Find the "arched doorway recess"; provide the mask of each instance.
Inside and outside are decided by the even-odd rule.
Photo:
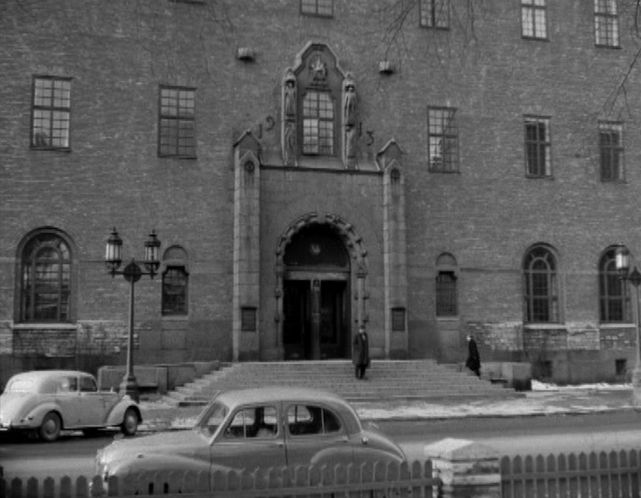
[[[354,234],[353,227],[334,215],[319,216],[311,213],[295,222],[281,238],[277,252],[277,275],[279,284],[276,295],[280,319],[280,337],[284,359],[289,360],[348,358],[351,353],[352,324],[361,322],[364,317],[364,289],[366,274],[366,252],[362,246],[362,240]]]

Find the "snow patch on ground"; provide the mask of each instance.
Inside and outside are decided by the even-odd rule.
[[[562,386],[533,381],[531,390],[517,397],[505,399],[467,400],[451,399],[447,401],[430,402],[421,400],[405,401],[360,402],[353,405],[360,417],[365,420],[373,420],[448,419],[470,417],[486,417],[543,415],[604,412],[632,408],[632,384],[609,384],[603,383]],[[184,429],[193,427],[199,414],[203,407],[177,407],[160,399],[153,401],[143,401],[141,405],[144,421],[149,428],[176,429]]]

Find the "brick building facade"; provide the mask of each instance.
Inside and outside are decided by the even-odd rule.
[[[432,357],[448,363],[465,357],[465,334],[475,334],[483,360],[531,360],[536,376],[563,382],[624,379],[635,359],[634,295],[613,274],[612,247],[620,242],[641,256],[639,144],[641,101],[633,2],[490,0],[478,4],[461,0],[372,1],[368,0],[110,0],[3,0],[0,11],[0,377],[18,369],[72,366],[93,371],[102,364],[123,363],[127,336],[128,283],[105,273],[104,246],[113,226],[121,234],[125,259],[142,257],[146,235],[154,228],[162,243],[160,276],[136,284],[136,364],[205,360],[349,358],[351,337],[360,322],[368,325],[373,356],[381,358]]]

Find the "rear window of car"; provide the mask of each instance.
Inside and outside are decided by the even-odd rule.
[[[18,378],[9,381],[5,389],[5,393],[31,392],[33,392],[35,384],[33,380],[28,379],[24,379]]]
[[[287,415],[287,421],[289,433],[293,436],[315,435],[335,433],[341,431],[341,423],[339,417],[334,413],[326,408],[312,405],[293,405],[288,408]]]

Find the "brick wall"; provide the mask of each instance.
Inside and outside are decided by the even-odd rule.
[[[590,351],[622,340],[598,333],[597,265],[602,250],[619,241],[641,255],[641,235],[632,230],[641,198],[640,146],[631,139],[639,127],[640,75],[633,70],[626,85],[627,99],[611,99],[636,50],[630,29],[633,17],[621,6],[621,50],[598,48],[594,45],[592,5],[580,0],[551,3],[548,7],[548,42],[521,39],[519,2],[487,1],[471,15],[464,0],[453,0],[452,29],[438,32],[418,27],[418,9],[410,10],[398,44],[386,45],[386,29],[397,14],[365,0],[336,0],[333,20],[301,16],[296,2],[276,1],[183,3],[158,0],[95,2],[45,0],[20,6],[10,2],[0,7],[0,29],[5,35],[0,60],[0,278],[0,323],[14,321],[15,255],[24,234],[39,227],[55,226],[73,239],[79,272],[74,305],[81,332],[77,347],[88,353],[108,351],[126,323],[127,293],[125,283],[105,276],[101,259],[109,229],[116,225],[124,241],[125,257],[141,257],[147,232],[155,227],[165,248],[177,243],[188,251],[190,270],[189,316],[180,331],[185,356],[230,359],[232,315],[233,181],[232,143],[248,128],[260,137],[263,162],[280,157],[280,99],[283,74],[310,40],[329,45],[344,71],[353,73],[359,95],[359,164],[370,164],[382,146],[394,137],[403,151],[406,198],[409,352],[416,357],[437,356],[450,344],[434,318],[434,263],[441,252],[453,253],[460,267],[459,304],[461,323],[478,328],[491,354],[516,353],[522,340],[524,351],[547,351],[551,346]],[[367,246],[374,270],[371,275],[370,325],[382,330],[382,210],[380,193],[366,176],[270,172],[261,192],[261,326],[274,327],[269,303],[273,294],[273,247],[289,221],[316,209],[333,211],[356,226]],[[538,241],[548,243],[558,251],[563,323],[555,330],[520,332],[522,306],[520,269],[526,249]],[[35,74],[72,77],[71,153],[29,150],[31,83]],[[162,84],[196,87],[197,160],[178,160],[157,157],[158,86]],[[428,174],[426,166],[426,106],[457,107],[460,155],[460,174]],[[553,178],[541,180],[525,178],[523,151],[523,114],[548,115],[551,127]],[[624,116],[626,183],[600,183],[596,120]],[[136,300],[142,348],[155,358],[163,358],[158,280],[140,284]],[[255,49],[255,61],[247,64],[234,58],[237,46]],[[378,61],[387,58],[397,67],[393,75],[378,74]],[[174,357],[175,342],[166,337],[167,355]]]

